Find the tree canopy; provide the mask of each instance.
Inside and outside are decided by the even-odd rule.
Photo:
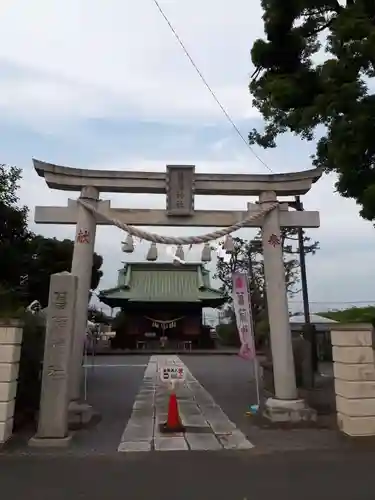
[[[352,307],[347,309],[334,311],[328,311],[319,313],[320,316],[340,322],[349,323],[373,323],[375,320],[375,306],[367,306],[365,307]]]
[[[4,165],[0,165],[0,243],[1,281],[13,282],[17,276],[17,281],[24,271],[26,263],[24,257],[25,252],[32,235],[27,226],[27,216],[28,212],[27,207],[20,207],[18,204],[19,200],[17,194],[22,173],[20,169]]]
[[[28,207],[20,207],[17,193],[22,175],[21,169],[0,164],[0,260],[1,264],[0,283],[0,309],[6,312],[30,304],[33,300],[37,300],[41,303],[42,307],[46,307],[48,303],[49,283],[51,274],[64,271],[70,271],[74,244],[71,240],[60,241],[55,238],[45,238],[40,235],[36,235],[29,231],[27,223]],[[96,289],[102,275],[102,257],[95,252],[92,275],[91,288]]]
[[[23,207],[19,206],[19,199],[17,193],[22,175],[21,169],[11,166],[0,164],[0,260],[1,264],[0,283],[0,306],[4,308],[10,306],[10,302],[15,303],[15,295],[20,294],[22,277],[25,276],[28,262],[27,255],[29,244],[33,234],[28,230],[27,223],[27,216],[28,212],[27,207]],[[8,292],[11,290],[15,291],[12,295]]]
[[[262,253],[262,247],[261,232],[259,231],[253,240],[247,241],[238,237],[234,238],[234,251],[232,252],[230,261],[226,262],[223,258],[218,257],[216,273],[213,277],[221,281],[221,290],[231,297],[232,289],[232,276],[233,272],[244,271],[248,273],[249,279],[249,287],[251,295],[253,321],[255,326],[255,333],[258,338],[263,337],[268,331],[268,319],[266,295],[264,276],[264,265]],[[300,280],[300,264],[298,254],[298,244],[297,229],[282,228],[281,233],[281,242],[283,250],[285,269],[285,276],[288,294],[292,296],[300,291],[298,287]],[[319,242],[313,241],[306,234],[304,237],[304,253],[313,255],[319,248]],[[226,311],[227,316],[231,317],[234,314],[230,306]]]
[[[47,238],[39,235],[33,237],[29,244],[27,259],[28,257],[27,278],[24,286],[28,299],[37,300],[41,303],[42,307],[46,307],[48,302],[50,275],[52,274],[71,270],[74,242],[68,238],[61,241],[54,238]],[[102,257],[94,252],[94,256],[91,279],[91,289],[95,290],[98,286],[103,273],[100,269],[103,261]]]
[[[101,310],[94,306],[91,306],[88,311],[88,320],[97,323],[108,325],[112,324],[113,318],[110,316],[106,314]]]
[[[267,40],[257,39],[253,45],[251,55],[255,68],[250,85],[254,105],[263,115],[265,122],[265,131],[252,130],[249,135],[250,144],[255,143],[265,148],[275,147],[277,137],[287,131],[309,141],[318,139],[313,164],[338,175],[336,186],[341,195],[354,199],[361,207],[361,216],[369,220],[375,220],[375,102],[374,87],[375,65],[375,0],[262,0],[264,27]]]

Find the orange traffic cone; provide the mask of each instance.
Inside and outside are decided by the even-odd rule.
[[[167,421],[162,427],[163,432],[183,432],[185,429],[181,421],[179,413],[177,398],[175,392],[171,393],[169,400]]]

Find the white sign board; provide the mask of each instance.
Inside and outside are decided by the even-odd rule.
[[[183,381],[186,379],[186,373],[185,368],[184,366],[174,365],[167,365],[159,367],[159,371],[161,381],[166,383],[170,382]]]

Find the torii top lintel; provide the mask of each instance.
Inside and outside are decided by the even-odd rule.
[[[121,171],[81,169],[57,165],[33,159],[34,167],[39,176],[44,177],[48,186],[54,189],[73,191],[80,191],[84,187],[89,186],[96,187],[100,192],[165,194],[167,189],[166,184],[167,176],[166,172]],[[322,169],[318,168],[299,172],[275,174],[230,174],[208,173],[194,173],[194,193],[198,195],[256,196],[265,191],[272,191],[281,196],[302,195],[307,193],[311,187],[322,175]]]

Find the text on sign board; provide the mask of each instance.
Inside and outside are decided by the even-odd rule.
[[[162,366],[160,369],[160,377],[162,382],[180,381],[184,381],[186,377],[186,375],[185,368],[180,366]]]

